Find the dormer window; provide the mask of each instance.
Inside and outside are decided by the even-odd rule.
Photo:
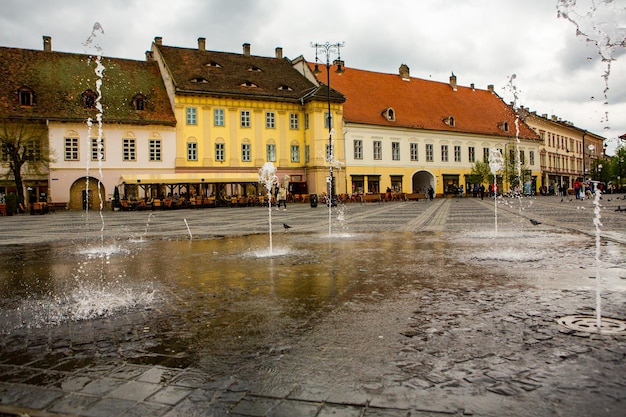
[[[208,80],[202,77],[195,77],[197,78],[192,78],[190,81],[193,83],[200,83],[204,84],[208,83]]]
[[[452,127],[456,126],[455,125],[455,120],[453,116],[449,116],[444,118],[443,119],[444,123],[449,126]]]
[[[22,87],[18,90],[19,102],[21,107],[32,107],[34,104],[34,94],[33,90],[27,87]]]
[[[395,121],[395,112],[393,108],[388,108],[381,114],[389,121]]]
[[[505,121],[499,124],[498,125],[499,128],[504,131],[507,132],[509,131],[509,125],[507,121]]]
[[[246,81],[239,85],[243,87],[254,88],[258,87],[258,86],[250,81]]]
[[[248,71],[255,72],[262,72],[262,69],[258,67],[254,66],[253,66],[249,68]]]
[[[146,96],[140,93],[138,93],[133,97],[132,101],[133,107],[134,105],[135,110],[140,111],[145,110],[146,98]]]
[[[218,63],[214,61],[211,61],[207,63],[206,62],[205,66],[211,68],[221,68],[221,65]]]
[[[82,96],[84,108],[89,109],[94,109],[96,106],[97,97],[97,93],[90,89],[88,89],[82,93]]]
[[[278,89],[278,90],[283,91],[292,91],[294,90],[290,87],[286,85],[281,85]]]

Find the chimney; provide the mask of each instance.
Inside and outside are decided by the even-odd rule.
[[[283,51],[282,47],[276,47],[275,50],[275,57],[279,59],[282,59],[283,57]]]
[[[162,37],[159,36],[154,38],[154,42],[155,44],[160,46],[161,44],[162,46]]]
[[[250,56],[251,45],[248,43],[244,43],[243,46],[243,55],[246,56]]]
[[[399,75],[401,76],[402,80],[409,81],[410,81],[410,71],[409,67],[405,64],[401,64],[401,65],[399,68]]]
[[[150,62],[153,61],[154,61],[154,55],[153,51],[146,51],[145,53],[146,61]]]
[[[473,92],[474,90],[475,92],[475,84],[473,83],[471,83],[470,86]]]
[[[452,71],[452,76],[451,74],[449,81],[450,79],[450,85],[453,90],[453,91],[457,91],[457,79],[453,72]]]
[[[199,37],[198,40],[198,50],[201,51],[205,51],[206,49],[206,39],[203,37]]]
[[[488,91],[491,91],[489,92],[494,93],[494,86],[493,84],[489,84],[487,87]]]
[[[51,52],[52,50],[51,41],[51,37],[49,36],[43,36],[43,50],[46,52]]]

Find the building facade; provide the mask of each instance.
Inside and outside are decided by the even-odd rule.
[[[526,192],[535,193],[536,179],[540,177],[539,152],[539,137],[494,93],[492,85],[486,90],[457,85],[456,75],[451,75],[449,83],[434,82],[411,77],[407,66],[402,64],[397,75],[348,68],[340,75],[331,72],[330,79],[331,86],[346,96],[343,112],[345,135],[345,186],[349,193],[379,193],[388,191],[406,193],[425,193],[431,186],[439,196],[458,194],[460,188],[470,194],[479,184],[472,180],[471,171],[476,161],[487,161],[489,149],[495,148],[507,155],[518,152],[523,163],[527,181],[524,187]],[[327,74],[321,73],[320,80],[326,79]]]
[[[288,181],[291,194],[321,193],[325,188],[324,154],[320,138],[328,138],[324,133],[324,110],[329,95],[335,119],[340,119],[343,96],[305,77],[294,69],[291,60],[282,57],[282,48],[276,48],[274,57],[252,56],[250,44],[244,44],[242,54],[208,51],[204,38],[198,38],[198,49],[172,47],[163,45],[162,38],[156,37],[151,50],[151,57],[159,66],[178,123],[176,130],[175,172],[158,175],[124,175],[124,183],[189,184],[182,192],[211,196],[224,200],[238,196],[253,196],[265,193],[259,182],[259,171],[267,161],[275,166],[281,183]]]
[[[604,144],[605,138],[577,127],[572,123],[561,119],[554,115],[549,116],[545,114],[539,115],[527,108],[521,107],[518,112],[520,116],[539,136],[541,140],[540,158],[541,170],[541,186],[544,193],[555,194],[572,188],[574,181],[599,180],[599,172],[602,168],[602,162],[605,157],[604,153],[605,149]]]
[[[0,112],[3,119],[26,124],[37,124],[47,126],[47,146],[50,150],[50,161],[41,178],[31,178],[25,183],[38,198],[57,203],[64,203],[71,209],[98,208],[109,204],[121,176],[131,173],[164,172],[175,170],[176,121],[157,64],[153,62],[146,62],[51,51],[51,38],[44,35],[44,48],[40,51],[11,48],[0,48],[0,65],[7,75],[0,82]],[[31,100],[24,101],[21,93],[27,91]],[[128,188],[128,193],[139,194],[138,190]]]

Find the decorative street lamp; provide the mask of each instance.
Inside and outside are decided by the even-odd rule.
[[[334,158],[334,145],[333,141],[334,131],[332,122],[330,88],[330,70],[331,64],[330,59],[331,55],[337,55],[337,59],[332,62],[337,66],[336,73],[341,75],[344,71],[344,64],[340,56],[340,48],[344,46],[344,41],[332,44],[328,42],[323,44],[317,43],[311,43],[311,47],[315,48],[316,53],[314,71],[316,75],[320,74],[319,64],[320,60],[317,55],[327,58],[325,63],[327,76],[327,99],[328,109],[327,120],[329,135],[329,142],[328,146],[327,159],[329,163],[329,177],[327,183],[329,202],[328,200],[329,207],[337,205],[335,190],[335,181],[333,171],[333,166],[336,162]]]

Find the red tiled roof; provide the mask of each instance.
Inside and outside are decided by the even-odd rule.
[[[345,68],[345,72],[340,75],[331,69],[330,86],[346,96],[344,107],[344,119],[348,122],[385,126],[491,135],[510,137],[516,137],[515,113],[498,95],[489,91],[460,86],[454,91],[450,84],[414,78],[409,81],[403,80],[399,74],[388,74],[350,68]],[[519,138],[538,139],[536,133],[520,120],[519,125]],[[326,66],[319,65],[321,72],[318,76],[319,82],[327,82]],[[396,120],[389,120],[382,114],[389,108],[393,109]],[[454,117],[454,125],[450,126],[443,121],[450,117]],[[509,124],[508,133],[502,129],[505,121]],[[308,63],[312,69],[314,64]]]
[[[88,55],[47,51],[0,47],[0,117],[58,120],[71,121],[95,118],[97,110],[85,108],[82,93],[89,89],[96,91],[95,63]],[[103,122],[175,125],[176,120],[156,62],[151,62],[102,57],[101,61],[104,68],[102,86]],[[20,107],[18,89],[28,87],[34,93],[34,105],[29,107]],[[145,110],[139,111],[135,110],[132,101],[135,94],[143,94],[146,100]]]

